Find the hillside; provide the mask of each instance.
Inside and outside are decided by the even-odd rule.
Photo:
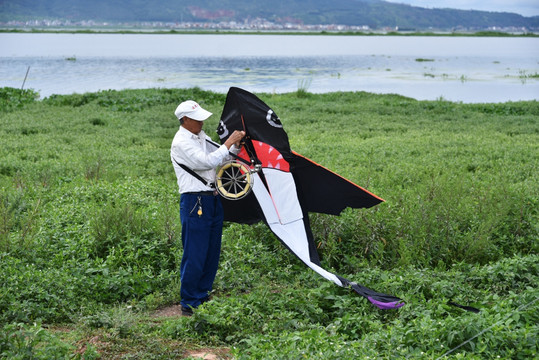
[[[339,24],[353,26],[368,26],[373,29],[385,27],[395,27],[420,30],[429,28],[442,29],[459,28],[484,29],[494,27],[511,27],[532,29],[539,29],[539,16],[525,17],[517,14],[449,9],[429,9],[377,0],[275,0],[270,2],[262,0],[121,0],[112,2],[108,0],[26,0],[5,0],[0,3],[0,22],[23,21],[41,19],[54,19],[75,21],[88,20],[118,22],[213,22],[230,21],[241,22],[263,19],[276,23],[317,24]]]

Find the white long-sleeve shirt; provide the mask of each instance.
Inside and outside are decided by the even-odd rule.
[[[217,148],[213,145],[208,143],[206,139],[212,140],[202,131],[197,135],[180,126],[172,142],[171,149],[171,159],[176,175],[180,193],[190,192],[211,191],[213,189],[203,183],[198,179],[180,167],[177,163],[187,166],[209,182],[215,182],[215,168],[230,159],[227,147],[224,144]],[[235,153],[237,150],[233,144],[230,150]]]

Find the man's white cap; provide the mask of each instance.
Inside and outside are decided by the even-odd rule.
[[[210,117],[212,113],[204,109],[196,102],[192,100],[187,101],[183,102],[179,105],[175,111],[176,118],[181,119],[185,116],[198,121],[203,121]]]

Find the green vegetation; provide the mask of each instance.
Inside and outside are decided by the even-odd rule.
[[[526,71],[522,70],[520,70],[519,73],[519,78],[524,79],[539,79],[539,73],[536,72],[532,74],[526,73]]]
[[[165,359],[187,357],[196,350],[241,359],[399,359],[450,358],[467,359],[500,358],[527,359],[537,357],[539,285],[539,187],[539,103],[535,101],[494,104],[460,104],[444,101],[418,101],[400,96],[354,92],[311,94],[304,85],[294,94],[258,94],[282,119],[293,149],[381,196],[387,201],[371,209],[346,209],[340,217],[310,214],[323,266],[356,282],[403,298],[408,304],[396,311],[380,311],[360,296],[332,284],[304,266],[279,243],[264,225],[225,224],[221,262],[213,301],[207,303],[191,318],[164,316],[161,309],[179,301],[180,227],[176,183],[169,157],[170,142],[179,125],[173,114],[178,102],[192,97],[215,114],[204,127],[213,136],[226,95],[194,89],[129,90],[54,96],[38,101],[35,91],[0,88],[0,358],[21,359],[77,358],[92,359]],[[450,300],[482,310],[478,315],[446,304]]]
[[[217,30],[150,30],[146,29],[130,30],[105,29],[101,30],[92,29],[68,30],[34,28],[30,29],[0,29],[0,33],[56,33],[89,34],[157,34],[164,35],[168,34],[172,35],[185,34],[198,34],[202,35],[206,34],[237,35],[300,35],[305,36],[310,35],[314,36],[318,35],[339,36],[402,36],[406,37],[413,36],[422,36],[429,37],[431,36],[442,37],[539,37],[539,34],[531,33],[514,34],[499,32],[407,32],[385,32],[373,31],[369,32],[343,31],[250,31],[225,30],[221,29]]]

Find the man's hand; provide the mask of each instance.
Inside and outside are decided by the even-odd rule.
[[[245,136],[245,131],[241,131],[235,130],[229,137],[225,142],[224,145],[229,149],[230,149],[232,145],[236,145],[236,147],[240,148],[240,142]]]

